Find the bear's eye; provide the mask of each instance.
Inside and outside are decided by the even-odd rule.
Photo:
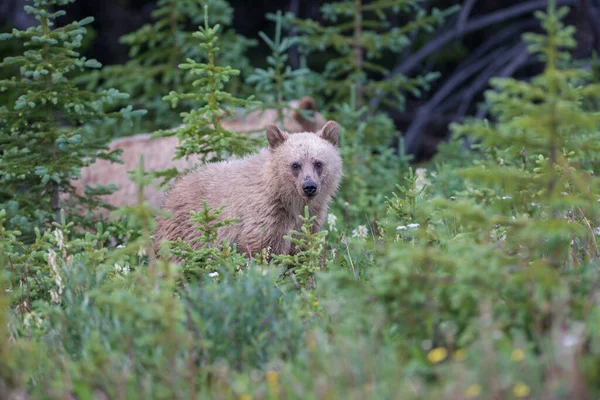
[[[315,165],[316,168],[318,169],[322,168],[323,165],[322,162],[316,162]]]
[[[300,164],[298,163],[293,163],[292,165],[292,169],[296,170],[300,169]]]

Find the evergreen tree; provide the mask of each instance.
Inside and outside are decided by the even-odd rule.
[[[326,95],[330,96],[333,104],[346,102],[352,89],[356,92],[356,108],[365,105],[365,100],[383,92],[393,98],[392,105],[399,107],[403,105],[404,91],[417,94],[439,75],[434,73],[410,79],[400,74],[396,75],[389,82],[382,79],[389,71],[384,64],[385,57],[394,54],[398,54],[411,45],[411,35],[422,30],[431,31],[437,25],[441,24],[447,16],[455,11],[457,6],[442,11],[436,8],[428,13],[419,2],[408,0],[393,1],[379,0],[370,2],[361,0],[344,0],[323,4],[321,8],[322,18],[331,24],[325,26],[315,21],[299,19],[287,14],[288,21],[298,30],[298,40],[301,52],[334,51],[337,57],[330,53],[325,66],[324,75],[325,80],[324,89]],[[415,18],[401,27],[392,27],[388,17],[393,14],[398,15],[402,13],[414,14]]]
[[[217,61],[217,55],[221,50],[217,45],[220,24],[210,27],[208,21],[208,6],[205,5],[204,11],[205,15],[204,26],[200,26],[193,36],[200,40],[199,48],[205,52],[207,63],[200,63],[190,58],[178,66],[191,77],[199,77],[192,82],[192,87],[196,92],[180,92],[172,91],[163,99],[169,102],[174,109],[181,103],[190,104],[186,101],[194,101],[201,105],[187,112],[182,112],[183,124],[176,129],[159,131],[153,136],[157,137],[170,136],[177,136],[180,143],[176,151],[175,159],[192,156],[199,156],[201,161],[217,161],[229,155],[241,155],[254,150],[259,141],[252,137],[227,130],[221,124],[221,120],[235,115],[235,109],[239,107],[249,109],[261,103],[253,101],[253,95],[245,99],[235,97],[224,90],[225,86],[232,78],[240,74],[240,70],[227,66],[218,66]],[[166,177],[165,183],[176,175],[177,171],[173,169],[154,173],[154,176]]]
[[[193,76],[177,66],[187,59],[206,60],[207,55],[197,44],[194,29],[205,22],[204,17],[203,6],[208,5],[212,11],[208,22],[211,26],[217,23],[223,26],[231,25],[233,17],[233,10],[226,0],[158,0],[156,9],[152,14],[153,22],[145,25],[136,31],[123,36],[121,42],[129,47],[130,60],[124,65],[107,66],[100,71],[82,77],[90,89],[98,86],[102,88],[117,87],[131,95],[130,102],[146,108],[149,113],[143,122],[145,131],[171,128],[177,123],[178,114],[161,98],[171,91],[184,92],[192,89]],[[230,28],[221,33],[220,42],[223,50],[218,65],[234,65],[246,74],[250,71],[249,61],[244,55],[248,48],[255,45],[256,41],[245,38]],[[227,85],[230,92],[239,90],[240,82],[234,77]],[[181,101],[189,108],[199,105],[191,99]]]
[[[116,112],[106,113],[104,108],[126,98],[127,94],[111,89],[94,92],[78,88],[70,77],[76,72],[102,67],[97,61],[80,56],[77,51],[86,32],[86,26],[94,20],[89,18],[60,27],[55,27],[55,20],[66,13],[62,10],[53,11],[55,7],[65,6],[75,0],[34,0],[32,6],[26,6],[25,10],[36,17],[40,24],[23,31],[16,30],[0,35],[0,39],[18,38],[24,42],[25,52],[21,55],[6,58],[0,65],[3,69],[19,66],[19,75],[9,79],[0,81],[0,90],[15,93],[18,97],[14,105],[0,108],[1,152],[0,159],[0,184],[3,188],[0,207],[7,209],[11,224],[31,234],[33,226],[41,226],[51,220],[58,221],[61,207],[61,194],[72,192],[69,180],[78,176],[80,169],[98,157],[115,158],[112,154],[103,153],[106,138],[96,134],[97,124],[105,124],[112,119],[121,118],[128,120],[135,115],[141,115],[141,111],[133,112],[131,105]]]
[[[271,55],[267,57],[267,69],[255,68],[253,73],[247,79],[247,83],[255,85],[255,91],[257,98],[263,103],[263,109],[277,109],[278,123],[283,124],[284,120],[283,110],[287,107],[287,102],[304,96],[314,94],[308,92],[307,83],[309,76],[313,78],[311,82],[316,82],[319,78],[312,73],[309,69],[305,67],[293,70],[288,63],[289,59],[288,51],[296,42],[296,38],[290,37],[282,38],[282,25],[284,21],[282,13],[278,11],[275,15],[268,16],[275,21],[275,35],[272,40],[262,30],[259,34],[271,51]],[[312,117],[307,114],[307,118]]]
[[[574,299],[590,296],[590,285],[581,285],[591,277],[597,282],[598,247],[596,239],[599,215],[600,181],[597,176],[600,171],[600,116],[587,108],[585,99],[599,98],[600,86],[590,83],[592,77],[589,71],[571,68],[569,50],[575,46],[573,27],[562,25],[567,8],[556,9],[551,1],[547,12],[537,12],[545,33],[527,33],[524,37],[530,52],[538,55],[544,66],[544,71],[529,82],[508,78],[495,78],[491,80],[492,89],[486,92],[485,103],[494,119],[490,121],[471,120],[451,126],[457,139],[467,134],[477,140],[478,158],[472,158],[472,166],[456,169],[451,179],[464,181],[463,189],[430,199],[426,191],[419,190],[418,176],[411,176],[400,194],[390,201],[389,235],[395,238],[381,252],[382,267],[387,271],[374,281],[376,295],[385,305],[405,340],[429,334],[446,347],[459,343],[463,346],[486,340],[486,331],[477,331],[467,322],[480,315],[482,304],[489,305],[485,311],[489,324],[507,335],[521,333],[535,340],[535,347],[544,348],[544,338],[553,323],[560,327],[589,318],[590,308]],[[422,307],[436,309],[430,321],[417,329],[405,324],[414,310]],[[440,330],[448,323],[456,324],[451,338],[441,336]],[[571,295],[574,303],[558,311],[551,306],[556,301],[568,301]]]

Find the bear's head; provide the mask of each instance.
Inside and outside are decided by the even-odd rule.
[[[328,121],[321,129],[314,133],[306,132],[290,134],[281,130],[275,125],[269,125],[266,130],[271,156],[271,173],[275,176],[278,189],[283,190],[285,195],[302,200],[304,204],[317,199],[328,199],[337,191],[342,175],[342,162],[339,151],[339,125],[333,121]]]

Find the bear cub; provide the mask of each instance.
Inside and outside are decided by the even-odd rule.
[[[209,207],[217,208],[224,205],[220,218],[240,218],[235,224],[217,228],[217,242],[227,241],[237,245],[237,251],[251,255],[269,247],[272,254],[289,254],[293,252],[292,243],[282,238],[293,230],[300,230],[302,223],[300,216],[304,214],[305,205],[309,206],[310,216],[317,216],[312,228],[314,232],[320,230],[326,218],[329,203],[339,186],[342,176],[342,162],[338,148],[339,126],[335,121],[329,121],[315,133],[306,132],[290,134],[273,125],[266,127],[266,135],[269,145],[258,153],[242,158],[206,164],[178,179],[168,193],[162,208],[170,212],[171,218],[158,218],[154,238],[154,249],[157,254],[163,240],[176,240],[180,237],[194,248],[199,248],[203,244],[192,240],[201,234],[190,221],[190,210],[201,211],[203,199]]]

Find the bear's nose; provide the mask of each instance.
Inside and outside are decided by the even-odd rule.
[[[316,193],[317,189],[317,185],[315,182],[311,181],[306,181],[308,182],[304,182],[303,186],[303,190],[306,195],[310,197],[314,196]]]

